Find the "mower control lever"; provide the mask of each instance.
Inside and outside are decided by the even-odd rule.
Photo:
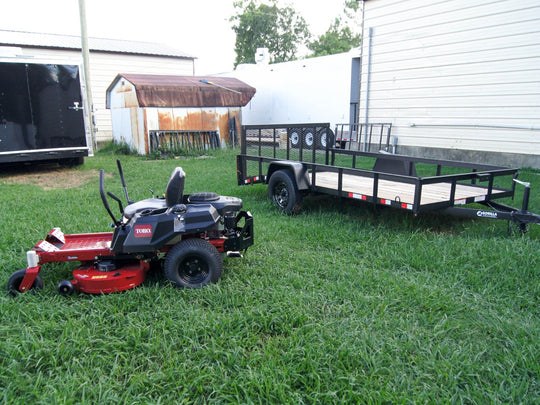
[[[118,202],[119,208],[121,213],[123,214],[124,210],[123,211],[123,206],[121,200],[116,195],[111,192],[107,192],[107,195],[114,199],[114,200]]]
[[[124,190],[127,203],[128,206],[134,202],[129,199],[129,198],[126,184],[120,159],[117,159],[117,164],[121,180],[122,184]]]
[[[100,168],[100,181],[99,185],[100,195],[105,208],[108,213],[112,219],[115,226],[117,226],[120,224],[116,219],[110,208],[104,189],[104,170]]]

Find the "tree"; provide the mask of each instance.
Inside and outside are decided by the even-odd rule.
[[[358,11],[358,2],[354,1],[346,1],[344,7],[344,15],[336,18],[333,23],[326,32],[313,41],[308,43],[308,48],[314,52],[310,57],[322,56],[334,54],[348,51],[354,47],[360,46],[361,42],[361,34],[355,32],[350,26],[354,24],[357,11]]]
[[[290,7],[279,8],[274,0],[270,0],[270,5],[254,0],[242,0],[234,3],[235,7],[242,10],[230,19],[234,24],[232,28],[236,34],[235,50],[236,54],[235,66],[241,63],[253,63],[257,48],[264,47],[268,48],[270,57],[272,63],[294,60],[300,44],[302,44],[309,38],[310,34],[305,20]]]

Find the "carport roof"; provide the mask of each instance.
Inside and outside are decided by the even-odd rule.
[[[225,77],[191,76],[156,75],[140,74],[118,74],[107,90],[107,108],[110,108],[110,93],[120,80],[125,79],[135,87],[139,107],[236,107],[245,106],[255,94],[256,89],[235,78]]]

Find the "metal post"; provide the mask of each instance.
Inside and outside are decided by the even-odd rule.
[[[369,106],[370,90],[371,68],[372,44],[373,29],[371,26],[368,30],[368,45],[367,49],[368,53],[367,58],[366,86],[365,95],[365,104],[364,108],[365,112],[365,116],[364,123],[367,125],[369,121]],[[369,149],[365,142],[363,150],[365,152]],[[371,138],[370,141],[371,143]]]
[[[85,0],[79,0],[80,25],[81,29],[81,45],[83,60],[83,64],[86,94],[86,100],[87,102],[86,111],[88,111],[88,118],[91,135],[92,144],[94,149],[97,149],[97,144],[95,135],[94,122],[93,100],[92,99],[90,75],[88,42],[86,22]]]

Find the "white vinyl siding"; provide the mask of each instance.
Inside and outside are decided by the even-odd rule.
[[[112,134],[111,111],[106,109],[106,90],[119,73],[135,73],[173,75],[193,75],[193,60],[188,58],[179,58],[160,56],[139,55],[118,53],[100,52],[91,51],[90,56],[90,75],[96,127],[97,129],[96,140],[100,142],[114,139]],[[59,63],[68,63],[80,65],[82,71],[82,59],[80,51],[39,48],[23,48],[24,55],[32,56],[36,62]]]
[[[440,1],[418,0],[365,0],[363,53],[360,102],[360,117],[365,118],[367,109],[369,122],[393,122],[393,135],[398,137],[398,146],[403,145],[540,155],[540,3],[536,0],[450,0]],[[372,28],[371,65],[368,70],[368,29]],[[368,76],[369,71],[369,99],[366,104]]]

